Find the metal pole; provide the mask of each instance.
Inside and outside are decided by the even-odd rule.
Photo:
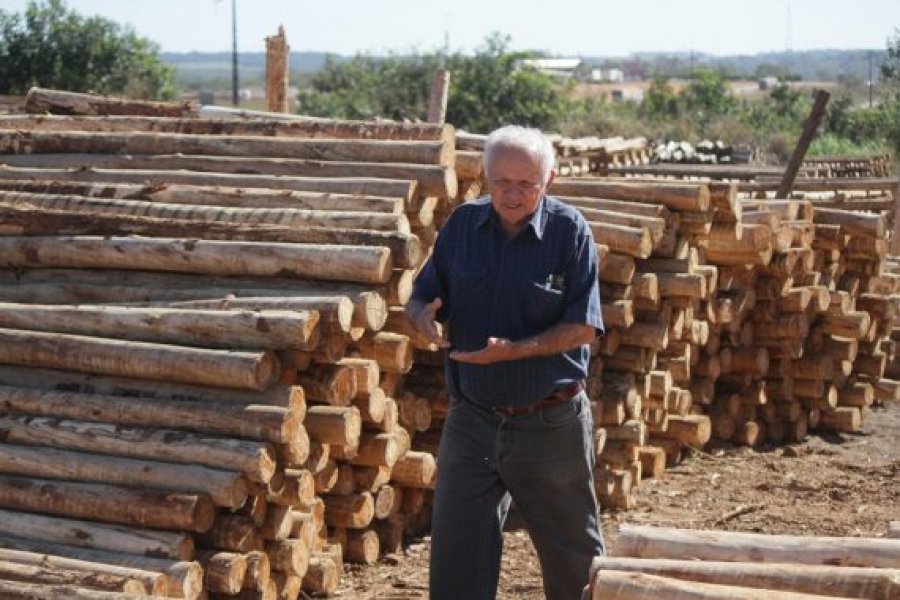
[[[233,29],[232,34],[233,38],[232,51],[232,102],[234,106],[239,106],[239,87],[238,64],[237,20],[236,11],[236,0],[232,0],[232,9]]]
[[[874,84],[873,77],[873,54],[871,49],[868,54],[869,64],[868,88],[869,96],[869,108],[871,109],[873,105],[873,88]]]

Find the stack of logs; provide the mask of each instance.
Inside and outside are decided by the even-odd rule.
[[[409,450],[414,433],[430,428],[431,403],[399,389],[416,345],[401,314],[414,276],[435,233],[435,213],[447,213],[458,200],[453,129],[447,126],[333,121],[209,120],[178,116],[9,116],[0,120],[0,250],[6,270],[0,274],[0,395],[4,411],[0,428],[0,576],[4,597],[31,592],[27,584],[92,588],[84,597],[130,592],[176,597],[296,598],[302,592],[331,594],[338,588],[343,561],[369,563],[400,547],[403,532],[423,521],[425,490],[434,484],[434,455]],[[32,106],[81,106],[84,112],[105,112],[105,99],[36,90],[28,97]]]
[[[0,274],[0,392],[5,406],[0,451],[0,523],[0,578],[184,596],[296,597],[299,592],[334,593],[344,560],[367,563],[399,547],[403,533],[427,529],[441,425],[448,405],[440,353],[415,335],[402,315],[413,277],[454,205],[479,196],[484,185],[478,136],[455,137],[451,127],[319,120],[201,119],[182,106],[139,106],[154,117],[99,99],[37,90],[28,100],[42,111],[114,116],[8,116],[0,118],[0,253],[8,270]],[[629,508],[639,479],[656,475],[713,436],[743,444],[802,439],[811,426],[853,431],[874,399],[897,398],[900,385],[882,376],[894,358],[900,275],[888,274],[886,215],[766,196],[768,182],[742,182],[558,178],[550,192],[583,212],[597,240],[606,335],[595,343],[588,385],[596,421],[597,492],[606,507]]]
[[[650,598],[683,598],[688,599],[727,598],[737,600],[806,600],[833,598],[883,599],[900,597],[900,539],[812,537],[686,530],[623,525],[619,531],[613,556],[596,558],[592,565],[590,582],[582,595],[583,600],[642,600]]]

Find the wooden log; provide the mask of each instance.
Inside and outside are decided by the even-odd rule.
[[[643,558],[682,558],[686,556],[701,560],[725,560],[739,562],[774,563],[795,563],[813,565],[833,565],[897,569],[900,547],[900,541],[886,539],[774,535],[747,533],[706,531],[640,526],[622,524],[617,539],[617,552],[624,556],[639,556]]]
[[[9,410],[42,416],[86,420],[102,415],[105,422],[136,426],[180,428],[223,435],[230,435],[278,443],[292,443],[301,427],[303,412],[270,406],[229,404],[198,400],[192,402],[98,395],[73,392],[62,392],[6,387],[0,387],[0,403]]]
[[[264,595],[273,595],[267,592],[270,586],[271,574],[271,564],[267,554],[261,550],[254,550],[247,553],[247,569],[243,583],[243,588],[247,590],[256,590],[264,593]]]
[[[0,238],[0,256],[7,265],[21,267],[105,268],[139,269],[229,275],[287,276],[367,283],[383,283],[388,280],[390,269],[390,250],[380,247],[218,241],[214,240],[185,240],[161,238],[104,238],[92,236],[47,236],[21,237],[10,236]]]
[[[254,208],[284,208],[313,210],[378,212],[390,214],[399,214],[403,212],[405,199],[401,197],[392,197],[279,190],[262,188],[239,188],[223,186],[203,186],[178,184],[146,185],[135,183],[95,183],[84,181],[24,180],[0,180],[0,190],[15,191],[35,194],[70,195],[94,198],[116,198],[175,204]]]
[[[35,209],[23,204],[12,205],[4,203],[0,207],[0,224],[8,234],[36,236],[60,235],[73,236],[134,236],[176,238],[201,238],[212,241],[239,243],[281,243],[384,248],[391,250],[391,264],[401,268],[414,268],[422,259],[422,241],[407,230],[406,224],[401,222],[398,229],[383,230],[340,227],[329,227],[322,225],[250,224],[219,221],[204,221],[125,214],[86,212],[82,209]],[[360,213],[343,213],[350,217]],[[351,220],[347,218],[344,223],[349,225]]]
[[[712,600],[717,599],[740,600],[824,600],[827,596],[789,592],[778,590],[764,590],[755,588],[683,581],[679,579],[642,573],[603,570],[598,572],[590,586],[592,599],[639,600],[650,598],[666,598],[682,600]]]
[[[378,363],[382,371],[393,373],[406,373],[412,366],[412,349],[408,336],[389,332],[379,332],[372,335],[367,334],[362,338],[354,343],[353,347],[361,357],[374,360]]]
[[[81,168],[73,169],[16,167],[8,165],[0,165],[0,179],[46,179],[50,180],[148,184],[153,185],[181,184],[188,185],[241,187],[342,194],[354,194],[393,197],[402,197],[406,202],[414,198],[417,188],[416,182],[411,180],[362,177],[342,177],[338,179],[325,177],[307,177],[248,174],[212,173],[170,170]]]
[[[557,178],[549,190],[551,194],[565,196],[577,196],[631,201],[665,206],[670,209],[687,212],[697,212],[709,210],[709,188],[701,184],[677,183],[661,183],[655,182],[651,185],[637,181],[605,181],[601,179],[585,180]]]
[[[139,490],[117,486],[36,479],[1,475],[0,480],[0,506],[7,509],[32,511],[73,518],[161,529],[201,532],[208,530],[213,522],[215,511],[211,498],[203,494],[180,494],[147,489]]]
[[[315,333],[318,322],[318,312],[270,311],[227,311],[101,306],[73,306],[0,303],[0,328],[64,333],[129,340],[213,348],[272,349],[290,348],[311,349],[318,341]]]
[[[860,409],[856,407],[845,406],[843,407],[839,406],[833,410],[827,411],[822,411],[820,425],[827,428],[842,432],[850,433],[859,431],[862,424],[862,417]]]
[[[170,203],[129,199],[95,198],[85,196],[42,194],[0,190],[0,200],[6,209],[18,209],[23,225],[32,225],[28,233],[35,234],[33,222],[25,218],[29,210],[40,213],[56,211],[61,215],[114,215],[158,219],[157,235],[166,235],[165,226],[170,225],[175,231],[167,232],[170,237],[178,234],[178,225],[188,235],[206,234],[212,224],[224,224],[254,226],[249,231],[258,231],[261,237],[266,226],[284,226],[294,228],[314,228],[318,227],[405,233],[410,233],[407,215],[382,212],[315,210],[287,208],[229,207]],[[109,223],[127,225],[129,220]],[[190,230],[188,223],[196,223]]]
[[[298,383],[302,385],[306,391],[308,399],[336,406],[348,406],[357,391],[355,374],[353,369],[347,366],[323,364],[316,364],[305,370],[298,375]]]
[[[107,569],[112,569],[116,572],[132,572],[136,578],[145,578],[148,589],[162,576],[166,583],[169,597],[194,599],[198,597],[202,588],[203,568],[195,561],[188,562],[103,551],[4,536],[0,536],[0,554],[0,558],[31,564],[36,562],[47,564],[74,565],[74,568],[96,569],[103,573]],[[98,570],[96,565],[103,565]]]
[[[205,107],[190,107],[189,118],[199,111],[201,119],[160,116],[140,116],[135,114],[94,116],[72,116],[57,114],[23,115],[4,115],[0,128],[51,131],[149,131],[211,135],[250,135],[286,137],[352,139],[386,139],[454,142],[454,128],[449,125],[425,123],[407,123],[388,121],[358,121],[281,115],[257,114],[252,117],[242,114],[222,114],[215,117],[204,115]],[[48,105],[41,106],[36,98],[31,101],[32,112],[46,113]],[[112,98],[102,98],[108,102]]]
[[[141,581],[120,576],[69,570],[48,566],[26,565],[5,561],[0,561],[0,579],[3,583],[12,582],[26,582],[40,585],[42,589],[31,597],[46,597],[39,594],[51,595],[47,588],[59,586],[69,586],[83,588],[86,595],[87,590],[97,591],[121,592],[125,594],[136,594],[144,597],[147,593],[146,587]],[[0,595],[7,598],[29,597],[24,595],[20,596],[5,593],[4,589],[0,586]],[[153,593],[160,593],[161,586]]]
[[[311,438],[322,443],[345,446],[358,444],[362,423],[359,411],[354,407],[314,406],[308,409],[304,425]]]
[[[129,132],[77,131],[0,130],[0,154],[41,154],[64,153],[123,154],[150,155],[172,153],[199,155],[254,157],[277,157],[339,161],[356,161],[433,164],[446,166],[453,164],[455,152],[451,145],[432,141],[385,140],[365,139],[361,140],[313,139],[242,135],[221,135],[213,136],[198,134],[133,131]]]
[[[105,456],[45,448],[35,448],[8,444],[0,446],[0,470],[6,474],[32,477],[127,485],[137,485],[195,493],[200,492],[207,493],[216,505],[229,508],[237,508],[243,505],[248,493],[246,480],[238,473],[195,466]]]
[[[157,572],[130,567],[124,567],[113,564],[68,558],[59,556],[28,551],[6,549],[6,543],[0,551],[0,559],[6,563],[10,563],[35,567],[48,567],[73,573],[81,573],[83,577],[97,576],[139,581],[148,592],[175,595],[181,590],[168,587],[166,575]],[[196,589],[198,593],[201,581],[196,581]],[[196,592],[190,596],[181,597],[196,597]]]
[[[212,550],[198,552],[198,560],[203,568],[204,574],[204,586],[207,591],[212,592],[231,594],[236,594],[241,591],[242,584],[247,568],[247,561],[244,554]]]
[[[339,576],[338,566],[330,557],[319,554],[315,554],[311,556],[307,573],[303,578],[303,589],[313,594],[318,594],[329,595],[334,593],[338,587],[340,581]]]
[[[223,550],[240,553],[245,553],[255,550],[261,550],[264,546],[264,541],[256,524],[252,518],[238,514],[220,514],[209,531],[197,536],[198,545],[203,548]]]
[[[342,495],[325,495],[323,498],[325,502],[325,521],[329,526],[342,527],[350,529],[363,529],[370,524],[374,516],[374,499],[367,491],[359,494]]]
[[[403,486],[408,487],[424,488],[433,487],[436,473],[436,464],[434,455],[426,452],[409,451],[393,465],[391,472],[391,480]]]
[[[66,600],[70,599],[95,600],[127,600],[137,598],[150,598],[139,591],[137,597],[134,591],[119,592],[100,590],[92,588],[66,584],[45,584],[0,580],[0,595],[10,600],[20,599],[25,600]]]
[[[711,434],[711,426],[708,415],[688,415],[684,416],[670,415],[667,430],[656,435],[663,437],[677,440],[683,444],[689,445],[695,447],[702,447],[709,441]]]
[[[273,355],[267,352],[236,352],[139,342],[134,342],[84,336],[8,329],[0,329],[0,363],[71,370],[118,376],[127,376],[233,388],[261,390],[269,386],[277,376],[279,366]]]
[[[94,115],[140,115],[158,117],[166,116],[175,117],[196,116],[196,105],[188,102],[157,102],[121,99],[88,94],[32,87],[26,97],[26,109],[32,113],[79,114]]]
[[[287,539],[283,540],[278,540],[268,541],[265,547],[265,551],[270,560],[272,568],[281,572],[295,575],[301,577],[305,574],[308,567],[309,555],[309,551],[304,540],[298,539]]]

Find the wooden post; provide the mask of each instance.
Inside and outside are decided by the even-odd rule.
[[[804,123],[804,127],[796,146],[790,158],[783,177],[776,194],[776,198],[788,198],[794,185],[794,181],[817,128],[824,114],[827,103],[830,97],[829,93],[823,90],[818,90],[816,96],[813,107],[808,118]]]
[[[266,92],[267,110],[271,112],[288,113],[289,109],[288,97],[289,57],[290,48],[287,42],[283,26],[279,25],[277,35],[266,37]]]
[[[448,96],[450,73],[446,68],[440,67],[435,71],[431,87],[428,111],[428,122],[441,124],[445,122]]]

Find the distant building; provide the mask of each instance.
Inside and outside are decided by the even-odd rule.
[[[552,58],[548,59],[521,59],[516,62],[517,69],[532,69],[553,77],[565,80],[574,77],[577,69],[581,66],[582,62],[579,58]]]
[[[610,91],[610,99],[615,102],[633,102],[640,103],[644,98],[644,90],[638,87],[627,87],[623,88],[615,88]]]
[[[625,74],[623,70],[614,68],[609,68],[607,69],[592,69],[589,78],[591,82],[621,82],[625,80]]]
[[[758,86],[759,90],[764,91],[773,89],[778,86],[779,82],[779,78],[772,76],[768,76],[766,77],[762,77],[758,79]]]

